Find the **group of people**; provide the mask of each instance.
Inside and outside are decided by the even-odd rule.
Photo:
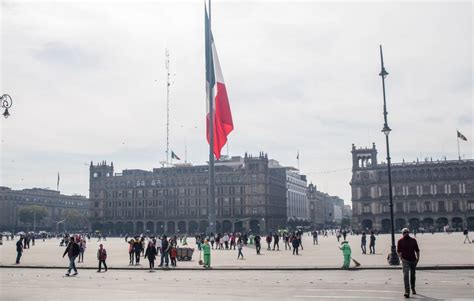
[[[149,261],[149,268],[152,272],[155,266],[155,261],[158,255],[160,256],[160,262],[159,267],[169,267],[170,263],[172,267],[177,267],[177,235],[169,238],[165,235],[161,237],[150,237],[147,244],[145,236],[136,236],[126,242],[129,244],[129,265],[140,265],[140,257],[142,256]],[[184,238],[184,245],[187,245],[186,238]],[[180,242],[183,242],[182,237]]]

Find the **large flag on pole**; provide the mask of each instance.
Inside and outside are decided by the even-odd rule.
[[[213,129],[214,135],[213,152],[216,158],[219,159],[221,155],[221,150],[227,141],[227,137],[233,129],[233,123],[232,116],[227,93],[215,45],[212,34],[209,29],[209,18],[205,7],[205,19],[206,59],[206,63],[207,99],[211,98],[210,97],[209,93],[212,93],[213,109],[213,117],[210,116],[210,111],[209,102],[207,102],[206,129],[207,142],[210,143],[210,118],[213,118]]]

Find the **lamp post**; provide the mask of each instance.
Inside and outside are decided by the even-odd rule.
[[[393,201],[392,189],[391,174],[391,162],[389,146],[389,135],[391,131],[390,127],[388,126],[387,117],[386,103],[385,88],[385,78],[388,74],[384,67],[382,48],[382,45],[380,45],[381,71],[378,75],[382,77],[383,95],[384,125],[382,131],[385,135],[386,140],[387,158],[388,173],[389,189],[389,205],[390,209],[391,231],[391,252],[389,258],[389,265],[399,265],[400,261],[398,255],[396,251],[395,241],[394,226]]]
[[[1,108],[5,108],[5,110],[3,114],[4,118],[8,118],[10,115],[9,111],[8,110],[12,105],[13,101],[11,97],[7,94],[3,94],[0,98],[0,104]]]

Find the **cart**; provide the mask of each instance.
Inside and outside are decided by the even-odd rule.
[[[192,257],[194,250],[193,248],[178,248],[176,249],[177,253],[177,260],[180,261],[189,261],[193,258]]]

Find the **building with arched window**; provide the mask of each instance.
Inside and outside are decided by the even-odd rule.
[[[404,227],[415,229],[422,228],[440,230],[447,225],[455,230],[467,227],[474,230],[474,160],[434,160],[426,158],[422,161],[391,163],[392,188],[395,230],[399,230]],[[352,225],[354,229],[367,230],[373,229],[383,232],[390,232],[390,221],[388,175],[387,163],[378,163],[375,144],[370,148],[357,148],[352,146],[352,157],[353,161],[351,185],[353,212]]]
[[[171,167],[156,168],[151,171],[132,169],[124,170],[120,173],[114,173],[114,167],[103,162],[95,165],[91,161],[90,172],[90,190],[92,230],[115,234],[135,234],[148,233],[165,234],[188,233],[192,234],[205,232],[208,226],[209,174],[207,165],[192,166],[191,164],[184,164]],[[216,210],[217,232],[229,232],[249,230],[256,232],[264,232],[276,230],[286,225],[287,218],[286,211],[286,173],[284,168],[270,168],[268,156],[260,152],[259,156],[246,155],[242,157],[223,158],[215,163]]]

